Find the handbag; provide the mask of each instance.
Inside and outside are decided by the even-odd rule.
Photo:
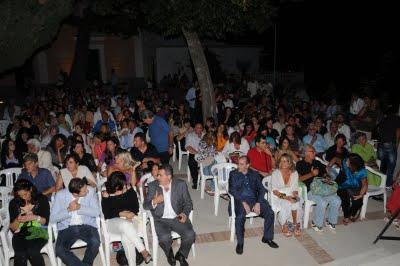
[[[326,179],[319,177],[315,177],[310,186],[311,193],[314,195],[322,196],[323,197],[332,195],[336,193],[338,189],[338,185],[336,182],[332,181],[329,183],[325,181]]]

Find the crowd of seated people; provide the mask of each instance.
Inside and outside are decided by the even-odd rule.
[[[276,98],[260,89],[251,98],[243,88],[229,90],[218,87],[216,91],[217,111],[216,117],[207,117],[203,125],[195,106],[201,102],[197,93],[185,103],[178,103],[162,90],[143,91],[138,98],[130,98],[127,93],[120,91],[113,95],[100,88],[83,91],[73,91],[69,94],[56,90],[44,90],[42,94],[32,97],[21,106],[17,106],[13,100],[6,104],[7,110],[19,110],[6,114],[10,122],[1,145],[1,169],[23,167],[13,193],[32,205],[39,204],[41,194],[59,204],[51,209],[50,214],[45,210],[28,210],[29,216],[23,218],[13,213],[12,229],[17,235],[18,225],[36,217],[38,223],[46,224],[53,219],[61,233],[57,243],[56,253],[68,265],[78,265],[78,261],[69,254],[67,242],[79,237],[90,238],[91,244],[83,263],[91,264],[98,249],[97,230],[85,230],[86,226],[96,227],[95,218],[103,211],[108,220],[118,219],[107,224],[118,224],[118,233],[127,230],[135,233],[136,228],[127,228],[121,217],[129,218],[137,214],[137,206],[118,207],[120,211],[110,210],[118,197],[131,197],[132,189],[140,184],[141,176],[150,172],[153,180],[161,185],[154,188],[149,181],[144,204],[157,218],[158,234],[169,262],[184,262],[194,236],[190,225],[186,225],[193,204],[174,206],[177,202],[169,202],[170,206],[159,209],[162,202],[171,200],[172,170],[164,166],[169,163],[175,146],[189,152],[188,161],[193,189],[197,189],[200,163],[204,175],[213,175],[210,168],[219,162],[218,157],[241,166],[231,177],[235,176],[234,184],[248,189],[247,194],[234,193],[249,199],[248,204],[239,209],[236,218],[241,219],[250,209],[267,217],[270,226],[270,206],[254,196],[261,193],[255,180],[249,185],[241,180],[255,175],[260,179],[271,176],[271,209],[279,211],[277,218],[286,237],[301,235],[302,205],[300,192],[303,188],[315,205],[311,222],[313,230],[322,232],[325,226],[334,231],[338,221],[340,206],[344,213],[344,224],[357,221],[369,183],[379,186],[379,178],[366,170],[366,165],[387,174],[387,188],[396,182],[396,146],[400,139],[400,118],[394,114],[394,108],[382,111],[378,99],[353,95],[348,105],[338,105],[335,99],[329,102],[302,100],[292,95]],[[183,247],[177,254],[171,254],[170,245],[165,236],[169,230],[181,230],[189,236],[182,241]],[[315,188],[321,179],[327,182],[336,182],[336,189],[330,194],[322,194]],[[102,199],[103,206],[97,202],[96,192],[100,178],[106,178],[106,191]],[[152,257],[134,237],[125,242],[135,246],[148,263]],[[377,148],[370,144],[365,133],[360,130],[369,130],[378,141]],[[206,185],[206,192],[212,196],[215,185],[213,179]],[[239,229],[237,253],[243,252],[242,233]],[[264,242],[276,247],[270,232],[264,235]],[[182,187],[181,196],[188,200],[186,189]],[[31,256],[21,250],[22,258]],[[27,191],[32,195],[22,195],[20,190]],[[179,224],[170,220],[179,216]],[[244,226],[243,220],[237,220],[238,225]],[[332,167],[338,170],[333,175]],[[176,183],[180,188],[184,184]]]

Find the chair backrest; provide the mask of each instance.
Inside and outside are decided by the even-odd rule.
[[[227,190],[228,189],[229,175],[231,171],[237,169],[237,165],[232,163],[220,163],[213,166],[212,165],[211,171],[216,178],[217,180],[216,187],[220,190]]]
[[[268,195],[268,201],[271,202],[271,192],[272,194],[271,183],[272,175],[267,175],[269,176],[266,176],[262,179],[262,183],[264,187],[267,191]]]
[[[375,170],[368,166],[366,166],[367,171],[371,172],[373,174],[380,176],[381,180],[381,182],[379,186],[381,189],[385,189],[386,187],[386,185],[387,175],[378,171]]]
[[[306,185],[302,182],[299,182],[299,187],[300,191],[299,192],[299,196],[305,201],[309,200],[308,199],[307,189]]]
[[[314,158],[319,161],[326,166],[328,165],[328,162],[325,160],[321,158],[317,157]]]
[[[2,176],[4,175],[6,179],[6,186],[9,187],[13,187],[16,180],[21,173],[22,169],[23,168],[8,168],[10,169],[5,169],[0,171],[0,176]]]
[[[0,120],[0,136],[4,136],[6,134],[7,128],[11,122],[12,121],[6,120]]]
[[[141,202],[144,202],[144,188],[146,185],[148,180],[152,178],[153,178],[151,173],[148,173],[144,175],[140,178],[139,185],[138,184],[139,188],[139,194]]]
[[[186,153],[188,152],[186,151],[182,151],[182,149],[180,141],[176,141],[178,142],[178,147],[179,153],[183,153],[181,152]]]
[[[0,209],[8,209],[8,205],[12,198],[13,198],[12,191],[13,189],[10,187],[0,187],[0,199],[2,203],[1,203],[2,208]]]

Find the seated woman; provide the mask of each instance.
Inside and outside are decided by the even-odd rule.
[[[117,172],[118,171],[124,173],[125,177],[125,181],[127,185],[131,185],[132,187],[136,186],[139,180],[138,181],[136,173],[136,169],[140,164],[140,162],[135,162],[132,158],[131,154],[128,152],[121,152],[116,155],[115,160],[115,164],[109,167],[107,167],[107,176],[110,176],[113,172]]]
[[[301,208],[299,196],[299,188],[298,184],[299,178],[298,174],[291,156],[287,154],[283,154],[279,159],[278,164],[279,168],[273,171],[271,179],[272,199],[272,206],[275,206],[278,210],[278,219],[282,227],[283,234],[288,237],[292,236],[292,233],[289,229],[289,224],[293,222],[294,228],[294,234],[298,237],[301,233],[301,229],[300,218]]]
[[[56,191],[63,189],[63,187],[67,188],[71,179],[74,178],[82,178],[86,177],[87,180],[90,186],[95,187],[96,187],[96,181],[93,175],[90,170],[86,166],[82,165],[79,165],[79,157],[74,153],[67,155],[65,159],[65,168],[61,169],[56,179]]]
[[[47,151],[49,151],[51,155],[53,165],[60,169],[61,169],[62,166],[68,149],[67,144],[67,138],[62,134],[56,134],[51,140],[49,145],[47,147]]]
[[[212,166],[216,163],[215,159],[216,151],[215,146],[216,140],[215,135],[213,132],[209,132],[204,135],[202,139],[199,143],[199,148],[198,152],[195,156],[196,161],[202,164],[203,168],[203,173],[208,176],[212,176],[211,170]],[[210,180],[206,180],[209,181],[207,186],[206,191],[208,194],[212,195],[214,191],[214,180],[212,179]]]
[[[242,137],[246,139],[248,143],[252,143],[257,134],[257,131],[255,131],[253,123],[251,121],[247,121],[245,125],[242,133]]]
[[[106,188],[106,192],[103,192],[101,201],[102,209],[106,222],[107,229],[110,233],[120,235],[122,239],[122,243],[130,266],[136,265],[132,259],[135,253],[135,248],[143,255],[146,265],[153,259],[149,253],[145,248],[142,241],[138,235],[138,227],[135,223],[135,218],[139,211],[139,204],[136,192],[131,186],[126,184],[125,174],[116,170],[109,176],[105,184]]]
[[[367,171],[363,160],[358,154],[350,153],[348,158],[344,159],[341,164],[341,170],[336,180],[339,186],[337,193],[340,198],[342,202],[341,204],[344,215],[344,218],[343,222],[346,226],[350,221],[354,222],[358,219],[359,213],[363,203],[363,197],[368,190]]]
[[[283,137],[281,137],[279,141],[279,147],[277,151],[275,153],[275,160],[278,161],[283,154],[287,154],[291,156],[293,161],[296,162],[300,161],[299,160],[299,158],[290,148],[290,140],[285,136]]]
[[[35,232],[41,232],[45,231],[47,234],[47,229],[43,229],[41,225],[48,225],[50,210],[49,202],[46,196],[39,194],[34,186],[30,181],[24,179],[20,179],[15,182],[13,190],[14,197],[9,204],[10,228],[13,233],[12,244],[15,253],[14,260],[14,265],[27,265],[27,261],[30,261],[31,265],[40,266],[45,266],[44,260],[40,252],[43,247],[47,244],[48,240],[42,237],[27,239],[27,236]]]
[[[78,156],[79,164],[80,165],[86,166],[93,174],[94,175],[96,173],[97,169],[93,156],[85,151],[84,144],[83,142],[79,141],[73,141],[71,144],[70,150],[70,154],[74,153]]]
[[[226,143],[222,152],[223,153],[225,157],[229,158],[233,162],[237,162],[238,157],[241,155],[246,155],[248,152],[250,148],[249,144],[245,138],[241,138],[239,132],[235,131],[230,135],[229,142]]]
[[[225,145],[229,138],[228,131],[227,133],[227,128],[225,124],[221,123],[217,128],[217,132],[216,139],[217,143],[216,146],[216,150],[217,152],[221,152],[223,149]]]
[[[109,138],[106,142],[106,148],[102,155],[100,156],[99,161],[98,170],[101,172],[102,176],[106,176],[107,167],[109,167],[115,164],[115,157],[117,153],[117,152],[121,151],[120,147],[119,146],[119,142],[118,138],[113,136]]]
[[[281,137],[286,136],[289,140],[289,145],[291,150],[298,156],[300,155],[300,151],[302,150],[302,142],[299,138],[295,133],[294,129],[292,125],[287,125],[283,131],[282,132]]]
[[[1,165],[3,169],[6,169],[16,167],[21,167],[22,165],[22,160],[20,154],[17,154],[16,150],[16,146],[14,141],[6,139],[3,143],[1,149]]]

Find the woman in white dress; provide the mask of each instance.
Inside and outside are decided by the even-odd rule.
[[[271,182],[272,198],[271,196],[273,210],[274,209],[278,211],[278,220],[282,227],[283,234],[288,237],[292,236],[292,231],[298,237],[301,233],[300,218],[301,206],[299,198],[298,174],[291,156],[287,154],[282,154],[278,161],[278,168],[272,173]],[[294,230],[289,230],[289,225],[291,222],[294,226]]]
[[[61,169],[60,172],[57,177],[56,182],[56,190],[58,191],[62,189],[64,188],[62,187],[68,188],[69,183],[72,178],[82,178],[86,177],[87,180],[90,186],[96,187],[96,181],[91,172],[87,167],[83,165],[79,165],[79,159],[78,159],[76,154],[70,154],[66,156],[65,163],[65,168]]]

